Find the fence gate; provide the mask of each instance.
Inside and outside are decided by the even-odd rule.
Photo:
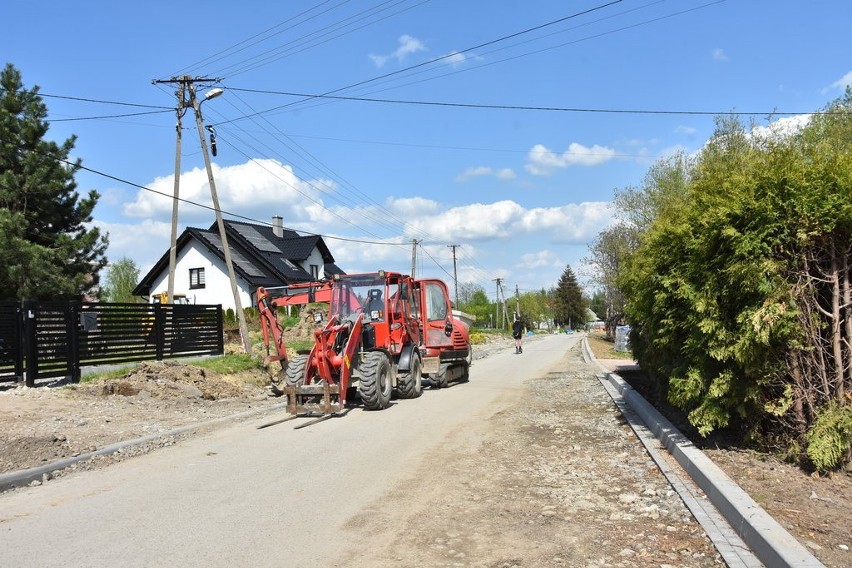
[[[28,386],[35,386],[40,379],[66,377],[75,382],[79,380],[81,367],[201,355],[220,355],[224,352],[222,311],[220,305],[178,305],[110,303],[25,301],[22,306],[12,303],[0,303],[0,381],[25,381]]]
[[[16,302],[0,302],[0,382],[11,382],[18,381],[23,375],[22,340],[23,328],[22,330],[21,305]]]

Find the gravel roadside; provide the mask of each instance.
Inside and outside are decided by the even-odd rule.
[[[597,379],[598,367],[583,362],[579,344],[567,353],[559,369],[526,383],[523,399],[506,405],[477,428],[457,433],[426,459],[415,478],[401,483],[395,491],[351,521],[349,530],[358,531],[370,524],[372,552],[368,563],[357,554],[345,555],[337,565],[358,567],[379,564],[385,566],[466,566],[477,567],[572,566],[665,567],[725,565],[715,548],[642,447]]]

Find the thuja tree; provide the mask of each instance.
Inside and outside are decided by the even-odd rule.
[[[24,89],[20,72],[8,64],[0,73],[0,259],[0,299],[7,299],[75,297],[95,290],[98,282],[98,273],[105,263],[106,238],[96,228],[88,226],[99,195],[93,190],[84,198],[77,193],[74,177],[80,166],[80,161],[70,162],[69,155],[75,146],[73,137],[60,144],[44,139],[48,131],[47,109],[38,93],[38,88]]]
[[[731,119],[720,120],[715,134],[698,156],[683,191],[666,199],[646,228],[622,278],[633,329],[632,346],[642,366],[664,380],[670,402],[688,411],[690,420],[703,435],[730,424],[785,445],[791,455],[806,456],[820,469],[835,467],[847,460],[852,439],[852,313],[852,289],[848,258],[852,250],[852,124],[849,112],[852,100],[848,94],[794,134],[756,129]]]

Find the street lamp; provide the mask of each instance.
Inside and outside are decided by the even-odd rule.
[[[246,353],[250,353],[250,347],[247,326],[238,289],[226,233],[214,180],[211,164],[203,131],[201,111],[200,107],[202,102],[220,96],[224,91],[220,88],[215,88],[205,93],[201,101],[196,97],[194,85],[189,85],[190,100],[195,112],[198,133],[207,172],[210,189],[220,237],[233,296],[235,310],[238,319],[241,342]]]

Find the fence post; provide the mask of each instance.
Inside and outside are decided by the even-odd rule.
[[[80,306],[79,302],[73,301],[68,303],[65,313],[66,334],[67,338],[66,348],[67,354],[66,368],[71,381],[75,383],[79,382],[81,374],[79,360],[80,359],[79,338]]]
[[[38,362],[37,358],[38,350],[36,322],[36,303],[31,300],[25,300],[23,304],[24,333],[23,344],[23,354],[26,361],[25,386],[30,387],[34,387],[38,376]]]
[[[13,348],[15,355],[15,372],[18,382],[24,382],[24,336],[24,312],[19,301],[15,307],[15,332],[14,334],[16,343]]]
[[[222,305],[218,304],[216,307],[216,322],[217,328],[220,332],[218,335],[218,341],[217,346],[219,355],[224,355],[224,333],[223,316]]]
[[[160,303],[153,304],[154,310],[154,329],[156,341],[156,360],[161,361],[164,359],[165,343],[164,331],[165,327],[165,322],[164,305]]]

